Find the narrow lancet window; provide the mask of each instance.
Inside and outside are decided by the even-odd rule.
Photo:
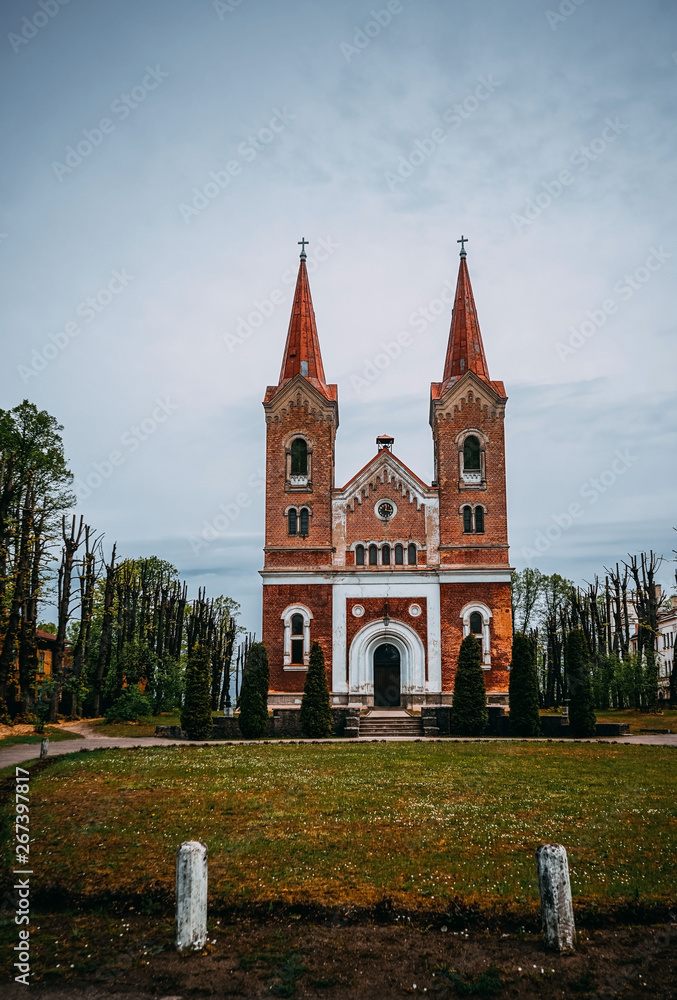
[[[302,438],[297,438],[292,441],[291,448],[291,476],[306,476],[308,473],[308,453],[307,442]]]

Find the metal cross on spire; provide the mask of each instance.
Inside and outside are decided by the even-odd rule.
[[[461,257],[465,257],[467,255],[465,249],[464,244],[470,240],[462,235],[460,239],[456,241],[461,244],[462,248],[460,254]]]
[[[303,237],[302,240],[298,241],[298,245],[302,245],[302,251],[299,257],[304,261],[307,257],[305,250],[305,245],[309,245],[309,241],[307,241]]]

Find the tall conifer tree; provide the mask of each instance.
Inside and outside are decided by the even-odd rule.
[[[482,649],[480,643],[474,635],[470,634],[463,639],[460,649],[454,687],[454,695],[451,716],[452,734],[460,736],[481,736],[488,727],[488,713],[486,703],[486,688],[481,664],[482,660]]]
[[[571,735],[577,738],[594,737],[596,732],[596,720],[591,680],[591,669],[589,651],[585,634],[581,628],[567,634],[565,646],[565,665],[567,673],[567,685],[570,702],[569,715]]]
[[[268,733],[268,716],[267,699],[269,687],[269,668],[266,646],[262,643],[253,643],[250,648],[246,668],[243,675],[239,701],[239,725],[242,735],[247,739],[263,739]]]
[[[331,737],[332,723],[332,716],[329,692],[327,682],[324,652],[319,642],[315,641],[312,646],[309,661],[309,665],[304,687],[304,693],[300,713],[300,725],[304,737],[318,739]]]
[[[206,739],[211,735],[212,727],[211,696],[211,657],[209,649],[197,644],[188,656],[185,679],[185,693],[180,717],[182,728],[190,739]]]
[[[519,632],[513,636],[511,667],[509,683],[510,728],[511,736],[532,737],[540,736],[540,724],[537,669],[536,664],[536,642],[531,638]]]

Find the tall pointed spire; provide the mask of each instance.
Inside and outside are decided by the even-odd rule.
[[[487,383],[491,382],[482,340],[466,259],[466,252],[464,248],[460,252],[460,264],[443,378],[443,387],[447,387],[453,378],[458,378],[470,369]]]
[[[299,374],[303,376],[329,399],[336,399],[335,388],[328,386],[326,382],[310,289],[306,264],[305,239],[302,244],[298,275],[278,387],[281,387]]]

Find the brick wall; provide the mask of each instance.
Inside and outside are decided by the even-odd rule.
[[[334,444],[337,416],[336,405],[324,399],[310,387],[303,390],[291,388],[280,391],[271,402],[265,404],[267,428],[266,461],[266,566],[331,566],[332,526],[331,491],[334,485]],[[311,481],[309,490],[290,490],[288,485],[286,451],[294,436],[303,435],[312,447],[310,463]],[[285,510],[292,505],[298,507],[306,506],[310,511],[308,537],[289,536]]]
[[[436,415],[434,429],[438,480],[440,488],[440,560],[442,565],[508,564],[504,426],[504,411],[502,405],[493,405],[468,382],[451,404],[448,397],[435,406]],[[486,489],[471,489],[460,485],[460,472],[458,435],[467,428],[476,428],[486,436],[485,457]],[[471,505],[482,504],[486,509],[484,534],[463,534],[463,519],[460,509],[466,503]]]
[[[310,631],[311,644],[316,640],[320,642],[324,651],[329,687],[331,691],[332,640],[332,588],[327,583],[307,586],[293,585],[267,585],[263,587],[263,617],[262,640],[267,648],[270,671],[270,690],[274,692],[295,692],[303,690],[306,672],[297,670],[284,671],[284,635],[281,615],[288,606],[299,603],[309,608],[313,615]]]
[[[466,604],[477,601],[486,605],[492,612],[490,628],[491,670],[484,671],[487,691],[508,691],[508,669],[511,657],[512,631],[510,583],[476,583],[471,584],[444,584],[440,585],[442,669],[442,691],[453,691],[454,680],[460,647],[463,636],[463,624],[460,614]]]

